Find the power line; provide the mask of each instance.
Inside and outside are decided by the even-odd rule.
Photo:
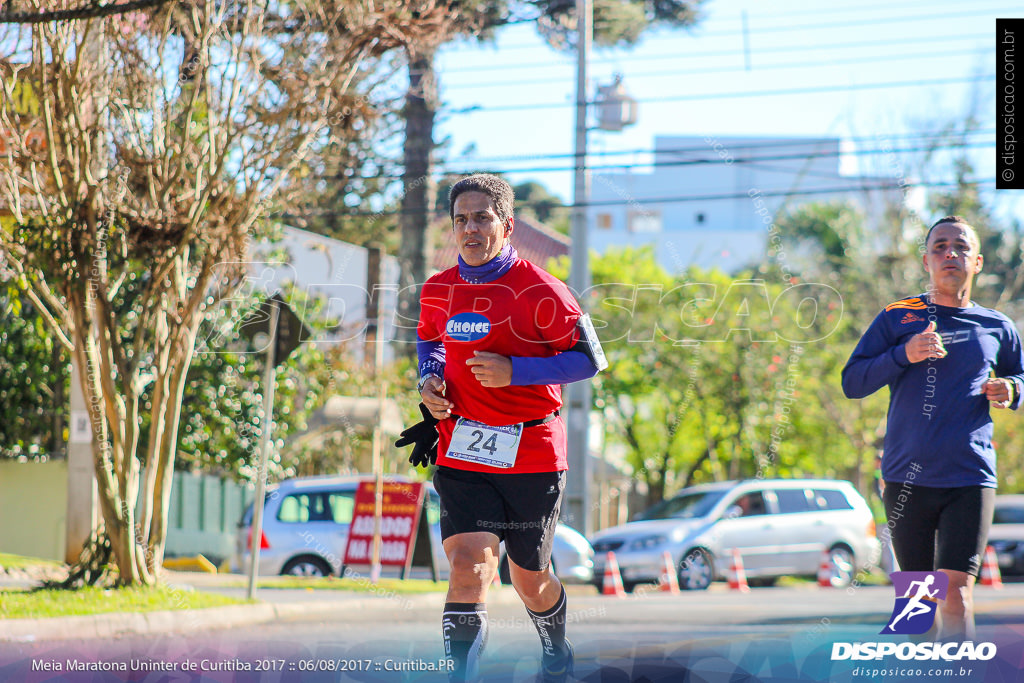
[[[688,101],[812,94],[827,92],[843,92],[880,89],[917,87],[983,81],[995,81],[995,74],[976,77],[971,76],[910,81],[900,81],[875,83],[808,87],[758,91],[736,92],[703,93],[639,99],[640,103],[654,103]],[[521,111],[575,107],[577,102],[565,102],[553,103],[542,103],[516,104],[487,106],[473,105],[452,111],[456,114],[483,112],[510,111]],[[598,101],[588,101],[588,105],[600,104]]]
[[[879,135],[846,137],[841,140],[848,143],[884,141],[888,143],[916,140],[940,140],[947,138],[957,140],[964,137],[995,134],[996,128],[985,129],[952,131],[936,131],[883,136]],[[697,146],[645,149],[612,150],[588,152],[588,157],[601,157],[656,154],[707,153],[712,143],[719,143],[718,137]],[[782,148],[792,148],[795,144],[808,145],[823,142],[833,142],[837,138],[793,138],[756,142],[732,141],[732,149],[751,150]],[[534,161],[546,159],[575,159],[579,156],[573,152],[564,153],[483,157],[476,157],[466,162],[485,163],[508,161]]]
[[[997,15],[1004,12],[1011,13],[1019,11],[1019,6],[980,8],[972,7],[972,10],[923,15],[919,12],[907,15],[891,17],[887,16],[880,17],[876,16],[832,22],[796,24],[789,22],[779,25],[756,26],[755,31],[759,33],[773,33],[838,28],[847,28],[855,26],[875,26],[880,23],[919,22],[963,18],[977,18],[982,11]],[[701,24],[688,28],[695,38],[737,36],[744,34],[743,28],[701,32]],[[500,47],[504,50],[536,49],[537,43],[532,44],[508,44]],[[814,13],[802,11],[793,13],[789,16],[814,17]],[[757,19],[766,18],[767,15],[747,15]],[[861,18],[865,13],[860,10],[855,10]],[[713,17],[712,22],[719,21],[721,18]]]
[[[689,75],[693,74],[702,75],[717,73],[749,72],[753,73],[767,70],[816,68],[915,59],[958,57],[979,54],[978,48],[956,52],[946,51],[919,53],[904,53],[892,55],[873,55],[841,60],[835,60],[807,62],[803,60],[794,62],[772,63],[748,68],[742,65],[684,70],[675,69],[651,72],[629,73],[629,79],[653,77]],[[447,91],[474,88],[531,85],[546,83],[561,83],[567,81],[563,78],[554,78],[542,79],[534,78],[518,81],[493,81],[455,84],[443,87]],[[994,50],[994,47],[985,47],[986,52]]]
[[[691,59],[726,56],[742,56],[742,49],[737,49],[702,52],[647,55],[630,54],[612,57],[591,59],[590,64],[618,64],[622,62],[653,61],[663,62],[672,59]],[[858,41],[843,43],[823,43],[808,45],[782,46],[758,48],[755,54],[770,54],[802,52],[824,50],[831,52],[838,49],[853,49],[892,45],[892,39],[887,40]],[[540,62],[521,62],[506,65],[455,67],[442,70],[447,74],[516,69],[528,69],[559,67],[569,68],[573,65],[568,61],[562,64],[556,63],[550,59]],[[924,43],[946,43],[963,40],[991,40],[991,34],[958,34],[907,38],[900,41],[901,45]]]
[[[592,171],[627,171],[639,168],[648,168],[696,166],[740,165],[775,161],[804,161],[822,158],[871,156],[947,150],[960,150],[994,146],[994,141],[983,141],[896,148],[890,145],[879,148],[867,148],[844,151],[836,149],[808,153],[802,152],[761,156],[723,158],[709,146],[687,150],[709,155],[701,158],[665,160],[640,163],[607,164],[587,167]],[[489,169],[494,174],[525,173],[564,173],[574,170],[574,166],[552,166],[548,167]],[[436,164],[439,173],[466,173],[465,165],[459,167],[457,161]],[[404,177],[400,172],[394,172],[362,177],[361,180],[398,179]],[[473,159],[472,170],[480,169],[483,165]],[[745,149],[739,145],[734,149]],[[660,153],[669,153],[661,149]]]
[[[776,190],[758,191],[758,197],[769,197],[812,196],[826,194],[838,194],[858,192],[869,190],[891,190],[909,187],[943,188],[948,187],[956,187],[961,184],[974,185],[995,184],[995,178],[966,180],[959,182],[955,181],[939,182],[893,182],[887,181],[850,187],[821,188],[802,190]],[[659,198],[644,198],[625,200],[592,201],[579,206],[595,207],[629,205],[639,203],[647,205],[656,204],[683,203],[697,201],[711,201],[750,198],[749,192],[741,192],[692,196],[683,196]],[[574,208],[571,204],[563,208]]]
[[[873,190],[895,190],[909,187],[930,188],[953,188],[963,185],[995,185],[995,178],[986,179],[968,179],[960,181],[930,182],[900,182],[885,181],[853,186],[799,190],[769,190],[759,191],[758,197],[788,197],[854,193]],[[621,206],[684,203],[700,201],[715,201],[750,198],[749,192],[674,196],[654,198],[620,199],[561,205],[557,208],[569,209],[581,207],[590,208]],[[314,209],[301,214],[282,212],[274,216],[283,220],[290,220],[314,217],[377,217],[402,215],[406,213],[423,213],[423,211],[405,211],[401,209],[380,211],[364,211],[360,210],[342,211],[327,209]]]
[[[946,145],[896,148],[890,147],[876,149],[832,150],[810,153],[799,153],[762,156],[723,158],[713,149],[709,147],[702,151],[709,156],[704,158],[653,161],[648,163],[608,164],[587,167],[592,171],[624,171],[637,168],[660,167],[674,167],[700,165],[706,166],[743,164],[755,162],[795,160],[805,160],[846,156],[870,156],[884,154],[895,154],[934,151],[938,149],[968,149],[986,147],[994,147],[994,141],[980,141]],[[492,172],[497,173],[539,173],[568,172],[574,170],[573,166],[514,168]],[[445,168],[451,168],[451,162],[438,165]]]
[[[723,143],[716,138],[700,146],[599,152],[587,156],[651,155],[712,154],[710,158],[625,163],[587,166],[591,170],[629,171],[633,169],[670,166],[735,164],[794,173],[796,169],[781,166],[771,167],[763,163],[767,161],[797,161],[840,156],[871,156],[945,150],[959,150],[994,146],[994,140],[966,141],[967,137],[993,134],[995,129],[928,133],[884,137],[878,136],[845,137],[842,142],[870,141],[884,143],[886,147],[813,152],[801,152],[785,155],[741,157],[737,158],[730,156],[735,152],[811,145],[836,142],[835,138],[821,138],[793,139],[756,143],[731,142],[727,140]],[[489,165],[496,162],[535,161],[550,159],[576,160],[575,153],[561,154],[481,158],[437,162],[434,167],[442,174],[459,174],[484,170],[498,174],[521,173],[562,173],[571,171],[574,167],[536,167],[495,169]],[[397,161],[390,164],[393,169],[367,176],[347,177],[346,180],[397,180],[404,177]],[[916,141],[925,146],[895,148],[894,143]],[[722,158],[711,144],[719,145],[731,155],[727,158]],[[846,176],[799,171],[822,177],[841,178]],[[321,175],[320,178],[333,179],[336,175]],[[377,164],[378,168],[383,168],[384,164]]]
[[[973,8],[969,11],[953,12],[942,14],[930,14],[923,16],[919,13],[904,16],[879,18],[873,17],[856,20],[824,23],[796,24],[788,23],[784,25],[763,27],[756,29],[760,33],[768,33],[812,30],[834,28],[848,28],[854,26],[877,26],[879,22],[894,23],[911,21],[920,22],[967,17],[972,18],[978,18],[978,10]],[[696,37],[713,37],[733,35],[740,35],[743,30],[733,30],[720,32],[700,34]],[[1020,6],[993,8],[986,10],[993,13],[1010,12],[1020,12]]]
[[[874,5],[855,5],[823,7],[816,7],[812,13],[804,9],[778,12],[750,14],[750,18],[770,18],[792,16],[805,16],[809,14],[838,14],[846,12],[860,13],[877,10],[886,11],[899,11],[924,7],[935,9],[937,3],[931,0],[923,2],[901,4],[885,3]],[[960,2],[951,2],[950,5],[961,6]],[[984,10],[975,7],[975,12]],[[723,16],[717,19],[724,20],[728,18]],[[738,21],[738,18],[732,20]]]

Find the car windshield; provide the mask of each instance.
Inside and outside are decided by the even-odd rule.
[[[661,502],[644,511],[637,516],[635,520],[682,519],[698,518],[707,515],[710,511],[725,495],[727,491],[705,491],[679,495],[675,497]]]
[[[995,508],[993,519],[993,524],[1024,524],[1024,506],[1000,506]]]
[[[252,503],[249,502],[238,525],[240,527],[246,527],[251,525],[254,511],[254,507]],[[264,502],[265,508],[274,492],[272,491],[267,491],[265,495]]]

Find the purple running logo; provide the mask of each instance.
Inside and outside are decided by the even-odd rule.
[[[889,622],[879,634],[924,634],[932,627],[938,607],[938,601],[945,599],[948,588],[948,576],[940,572],[922,572],[898,571],[890,574],[896,596],[894,607]]]

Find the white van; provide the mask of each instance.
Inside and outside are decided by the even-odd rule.
[[[670,552],[682,588],[705,589],[715,580],[727,578],[734,548],[740,553],[747,578],[753,583],[770,584],[783,575],[816,576],[826,552],[833,586],[848,586],[858,571],[879,560],[880,553],[873,516],[865,500],[849,482],[818,479],[759,479],[708,484],[689,488],[641,513],[632,522],[599,532],[590,538],[595,551],[595,577],[602,577],[607,552],[613,550],[627,591],[641,583],[658,581],[664,566],[663,552]]]
[[[351,476],[303,477],[286,480],[277,486],[268,488],[265,500],[263,530],[259,560],[259,575],[338,576],[340,571],[354,508],[355,494],[360,482],[372,478],[368,475]],[[593,578],[593,551],[586,538],[561,522],[557,527],[552,550],[552,563],[555,574],[565,583],[590,583]],[[447,578],[449,567],[441,542],[439,498],[431,483],[427,482],[427,518],[434,560],[441,577]],[[231,571],[247,573],[250,563],[250,541],[253,507],[249,505],[238,525]],[[500,570],[502,582],[509,582],[508,567],[502,544]],[[403,477],[387,477],[394,481],[411,481]]]

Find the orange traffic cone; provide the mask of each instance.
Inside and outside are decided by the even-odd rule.
[[[661,576],[659,582],[659,590],[663,592],[668,592],[674,594],[679,594],[680,590],[674,564],[669,551],[663,552],[663,567]]]
[[[729,573],[729,589],[736,590],[746,593],[750,590],[746,577],[741,555],[737,548],[732,549],[732,558]]]
[[[996,555],[993,548],[990,544],[986,549],[980,575],[980,584],[986,586],[990,586],[994,588],[1003,588],[1003,585]]]
[[[616,558],[614,552],[608,551],[606,558],[606,562],[602,590],[602,595],[610,596],[625,597],[625,592]]]
[[[833,588],[832,573],[829,550],[825,549],[822,554],[822,557],[817,576],[817,582],[819,587],[828,588]]]

